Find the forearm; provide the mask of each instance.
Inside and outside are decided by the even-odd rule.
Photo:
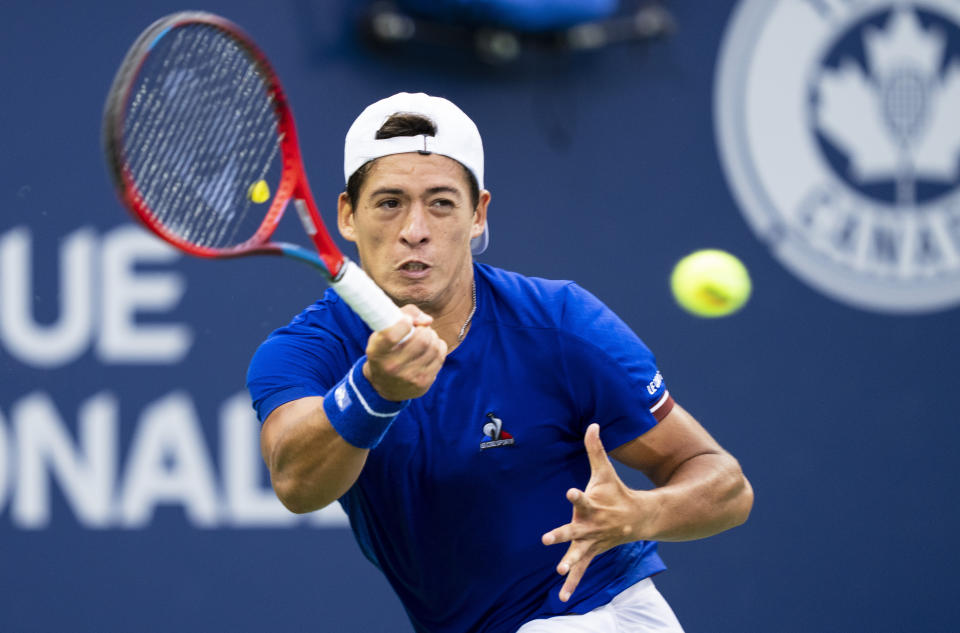
[[[746,522],[753,503],[753,491],[735,458],[725,452],[696,455],[679,466],[664,485],[649,491],[634,491],[635,506],[638,512],[635,523],[638,531],[646,539],[664,541],[683,541],[708,537]],[[653,514],[649,512],[650,507],[657,508]]]
[[[376,447],[409,400],[421,396],[428,391],[443,364],[447,346],[430,327],[433,319],[412,305],[402,308],[405,317],[390,327],[370,335],[365,355],[357,360],[341,381],[325,397],[311,396],[288,402],[276,408],[265,420],[261,433],[261,452],[270,472],[274,490],[285,506],[293,512],[302,513],[322,508],[346,493],[359,477],[371,448]]]
[[[310,512],[328,505],[344,494],[358,478],[370,451],[353,446],[345,441],[331,425],[323,409],[323,398],[313,397],[288,403],[271,414],[270,427],[265,424],[262,442],[264,459],[270,472],[272,485],[278,497],[287,508],[296,513]]]

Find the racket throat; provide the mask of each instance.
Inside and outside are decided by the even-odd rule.
[[[342,275],[342,269],[346,258],[342,256],[327,231],[318,229],[319,222],[316,210],[312,208],[306,199],[297,197],[293,199],[294,206],[305,231],[315,245],[319,256],[325,264],[332,278],[337,281]]]
[[[310,215],[309,209],[305,200],[297,198],[293,202],[300,220],[307,234],[313,239],[314,239],[317,233],[317,226]]]

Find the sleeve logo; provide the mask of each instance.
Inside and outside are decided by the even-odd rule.
[[[663,379],[662,375],[660,371],[658,371],[653,379],[646,387],[648,394],[653,395],[660,389],[663,384]]]

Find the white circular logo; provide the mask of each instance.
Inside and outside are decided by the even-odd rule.
[[[789,270],[830,297],[861,308],[885,312],[928,312],[960,305],[960,3],[955,0],[743,0],[736,8],[722,45],[716,80],[715,113],[718,142],[724,170],[749,225]]]

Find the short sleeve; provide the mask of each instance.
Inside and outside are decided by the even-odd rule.
[[[310,396],[323,396],[344,376],[354,360],[341,339],[332,332],[316,326],[300,318],[289,326],[275,331],[257,349],[250,363],[247,374],[247,386],[260,422],[264,421],[274,409],[287,402]],[[356,357],[363,353],[354,351]]]
[[[566,286],[561,321],[561,351],[565,371],[584,427],[593,422],[600,424],[604,445],[609,450],[638,437],[653,427],[671,411],[673,402],[653,354],[640,338],[611,310],[593,295],[572,283]]]

